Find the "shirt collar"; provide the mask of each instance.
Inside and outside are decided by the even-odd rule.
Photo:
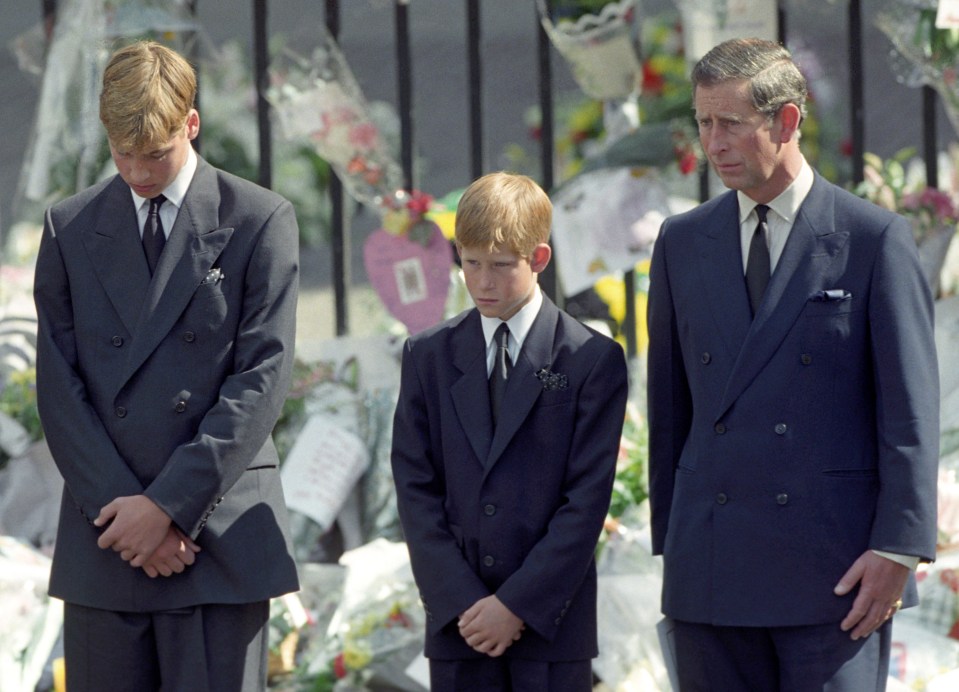
[[[172,203],[178,210],[181,206],[194,175],[198,164],[198,158],[192,146],[190,146],[187,155],[187,159],[174,180],[162,191],[168,202]],[[140,209],[143,204],[149,200],[136,194],[131,187],[131,193],[136,208]]]
[[[782,193],[766,205],[791,226],[794,222],[800,207],[811,189],[814,181],[814,173],[803,157],[802,165],[798,175]],[[740,224],[744,223],[757,205],[757,203],[739,190],[737,194],[739,204]]]
[[[529,302],[524,306],[506,322],[511,335],[511,355],[514,359],[526,337],[543,303],[543,299],[539,284],[535,284],[533,295]],[[481,316],[482,327],[487,348],[491,345],[496,329],[504,322],[500,319]]]

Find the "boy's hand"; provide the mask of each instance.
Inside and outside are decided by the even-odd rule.
[[[175,573],[182,573],[186,568],[194,563],[196,554],[201,550],[199,546],[177,528],[171,526],[160,545],[157,549],[144,564],[142,568],[147,575],[154,578],[160,575],[168,577]]]
[[[519,639],[525,624],[505,606],[494,594],[478,601],[460,616],[458,625],[461,636],[475,650],[493,657],[501,656],[513,642]]]
[[[108,528],[102,533],[97,542],[101,549],[111,548],[134,567],[142,567],[150,556],[154,553],[166,536],[171,524],[171,518],[150,499],[143,495],[116,498],[104,507],[94,522],[95,526],[102,527],[109,524]]]

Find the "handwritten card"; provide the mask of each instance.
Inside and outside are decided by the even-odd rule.
[[[293,445],[282,468],[282,479],[288,507],[311,518],[325,531],[331,527],[353,487],[369,466],[369,454],[362,440],[355,434],[338,426],[324,415],[314,415],[308,420]]]

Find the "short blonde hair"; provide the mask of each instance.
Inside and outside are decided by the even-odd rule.
[[[143,151],[159,147],[167,143],[185,126],[188,115],[194,107],[197,88],[196,72],[187,60],[169,48],[152,41],[139,41],[116,51],[110,59],[104,71],[100,102],[100,119],[112,144],[121,150]]]
[[[465,191],[458,204],[455,221],[455,242],[460,247],[480,248],[485,250],[506,249],[522,257],[530,257],[536,245],[549,242],[552,217],[552,205],[548,196],[540,186],[527,176],[502,172],[494,172],[477,179]]]

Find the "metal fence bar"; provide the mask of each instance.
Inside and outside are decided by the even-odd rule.
[[[330,169],[329,194],[331,203],[330,236],[335,333],[338,337],[348,334],[348,311],[347,294],[349,283],[349,263],[350,249],[349,236],[345,231],[344,198],[343,185],[336,173]],[[334,40],[338,40],[340,25],[339,0],[325,0],[325,20],[327,29]]]
[[[862,16],[860,0],[849,0],[848,13],[848,35],[849,47],[851,132],[852,150],[852,176],[854,184],[860,184],[864,179],[864,76],[863,61]]]
[[[538,11],[534,8],[534,15],[536,19],[539,86],[539,102],[541,114],[540,151],[541,169],[541,186],[548,192],[552,192],[554,185],[554,111],[551,43],[542,25]],[[540,287],[558,306],[563,307],[563,301],[558,285],[554,259],[539,276]],[[552,4],[550,0],[544,0],[548,11]]]
[[[396,0],[395,9],[395,27],[396,39],[398,102],[401,131],[401,162],[404,188],[409,191],[414,188],[413,169],[413,128],[412,105],[412,67],[409,25],[409,0]]]
[[[272,188],[272,139],[269,104],[265,96],[265,90],[268,84],[268,63],[269,65],[267,30],[268,0],[253,0],[254,25],[253,32],[254,56],[254,78],[257,95],[257,120],[259,139],[259,151],[258,182],[262,187]]]
[[[934,88],[928,85],[923,85],[921,89],[922,97],[922,141],[927,185],[938,188],[939,182],[938,170],[937,135],[937,120],[936,116],[937,100],[937,94]]]
[[[476,179],[484,173],[483,152],[483,122],[482,89],[481,34],[481,20],[479,0],[466,0],[467,22],[467,45],[469,88],[470,163],[471,179]]]

